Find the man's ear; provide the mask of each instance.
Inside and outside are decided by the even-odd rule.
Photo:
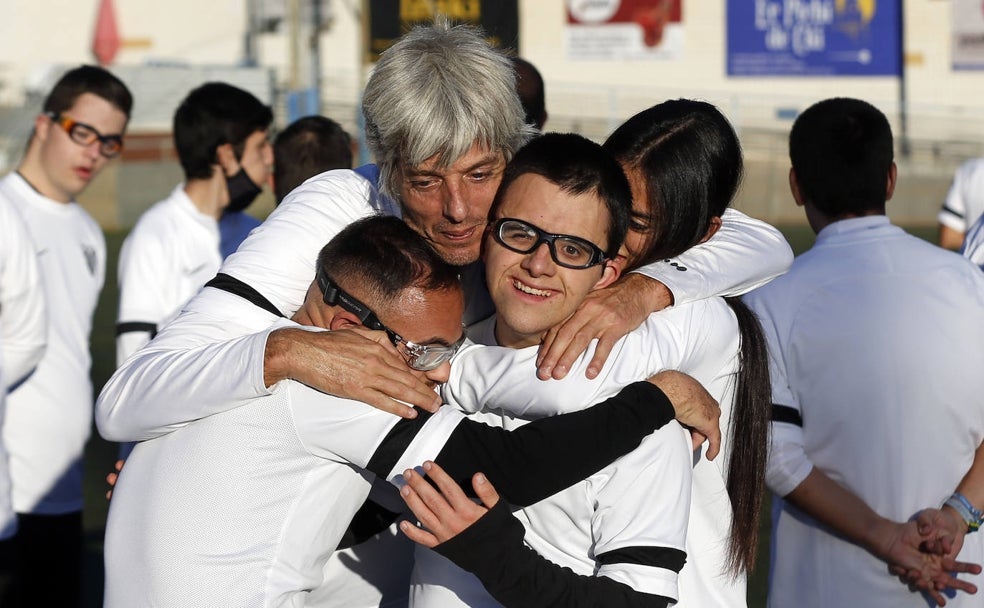
[[[717,216],[711,218],[709,226],[707,231],[704,236],[699,243],[705,242],[714,236],[721,227],[722,221],[721,217]]]
[[[363,325],[355,315],[343,309],[339,309],[333,316],[329,325],[329,329],[333,331],[343,329],[349,329],[363,327]]]
[[[797,206],[805,206],[805,201],[801,193],[795,171],[791,166],[789,173],[789,184],[792,195]]]
[[[236,157],[232,144],[226,143],[217,147],[215,158],[217,164],[221,167],[224,173],[228,178],[239,172],[240,166],[238,159]]]
[[[886,188],[886,194],[885,201],[891,200],[897,183],[897,165],[893,161],[889,170]]]
[[[595,284],[592,288],[592,290],[601,289],[608,286],[617,280],[621,275],[622,265],[610,260],[606,260],[604,263],[602,277]]]
[[[627,252],[626,248],[623,246],[617,256],[609,262],[619,271],[619,275],[623,274],[628,263]]]
[[[47,139],[49,130],[53,123],[53,119],[44,113],[41,113],[36,116],[34,120],[34,134],[38,139],[39,141],[43,141]]]

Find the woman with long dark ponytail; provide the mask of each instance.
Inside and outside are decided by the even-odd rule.
[[[741,147],[733,129],[721,112],[709,103],[683,99],[664,102],[633,116],[610,136],[604,146],[621,163],[633,188],[633,214],[624,250],[627,271],[663,259],[670,258],[711,237],[720,227],[723,214],[741,215],[729,209],[741,180],[743,168]],[[720,585],[729,577],[744,606],[744,578],[755,562],[759,511],[763,494],[771,402],[767,356],[763,334],[757,319],[738,297],[725,298],[736,317],[740,336],[740,348],[733,397],[722,400],[723,461],[716,464],[703,460],[696,466],[687,561],[700,560],[705,548],[693,546],[699,542],[716,542],[694,529],[701,524],[700,511],[709,505],[708,484],[702,483],[701,476],[723,475],[732,512],[716,514],[732,521],[726,540],[725,570],[716,581],[704,580],[698,584]],[[694,599],[681,588],[681,603],[691,606]],[[700,576],[714,575],[705,568]]]

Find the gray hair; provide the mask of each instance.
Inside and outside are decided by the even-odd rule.
[[[515,88],[515,74],[510,59],[486,43],[479,29],[461,25],[452,27],[444,20],[432,26],[415,27],[382,54],[366,87],[363,100],[367,146],[380,170],[380,187],[384,194],[399,200],[399,163],[414,166],[437,154],[441,168],[448,167],[477,144],[503,152],[507,161],[534,133],[525,123],[524,112]]]

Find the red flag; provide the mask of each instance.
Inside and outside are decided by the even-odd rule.
[[[120,47],[120,38],[116,22],[115,11],[111,0],[101,0],[97,18],[92,50],[101,65],[107,65],[112,62]]]

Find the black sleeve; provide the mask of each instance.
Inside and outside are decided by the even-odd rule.
[[[648,382],[636,382],[625,387],[616,396],[585,410],[538,420],[513,431],[508,431],[466,419],[456,427],[434,460],[467,491],[471,491],[471,476],[477,472],[483,472],[509,504],[521,506],[531,505],[594,474],[637,447],[645,437],[674,419],[675,413],[671,402],[659,388]],[[399,421],[389,433],[368,463],[367,469],[385,479],[409,444],[416,436],[428,418],[427,412],[419,412],[417,419]]]
[[[523,525],[512,516],[505,501],[501,499],[492,509],[476,522],[453,538],[435,547],[436,551],[462,568],[475,574],[494,598],[506,608],[544,608],[555,607],[572,608],[593,607],[616,608],[665,608],[671,604],[667,597],[639,592],[624,584],[603,576],[584,576],[548,561],[523,543],[525,532]]]

